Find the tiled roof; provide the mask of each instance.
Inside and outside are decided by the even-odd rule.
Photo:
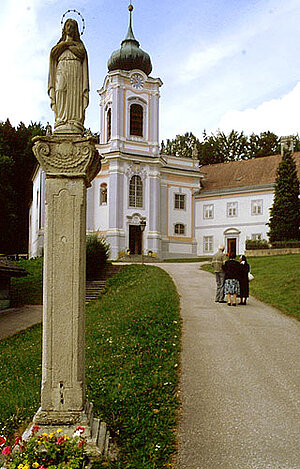
[[[247,187],[251,187],[264,186],[274,184],[276,177],[276,171],[281,159],[281,155],[272,155],[267,157],[262,157],[253,159],[228,162],[202,166],[199,171],[205,176],[201,181],[202,187],[200,194],[204,192],[231,189],[235,189]],[[293,153],[293,155],[297,168],[298,176],[300,179],[300,152]]]

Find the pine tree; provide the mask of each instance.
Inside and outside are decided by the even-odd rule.
[[[296,240],[300,239],[299,225],[300,219],[299,183],[297,175],[296,165],[291,153],[289,150],[285,150],[281,161],[278,167],[275,184],[275,191],[273,205],[270,211],[270,221],[268,224],[270,228],[268,235],[271,243],[275,241],[292,240]]]

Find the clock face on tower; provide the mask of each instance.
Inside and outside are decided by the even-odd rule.
[[[137,90],[138,90],[142,89],[144,85],[144,81],[143,76],[137,73],[136,73],[132,75],[131,80],[132,87]]]

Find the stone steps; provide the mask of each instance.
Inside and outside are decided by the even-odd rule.
[[[101,277],[97,280],[91,280],[86,282],[86,304],[90,302],[91,301],[96,300],[99,296],[101,294],[106,291],[106,285],[107,279],[117,274],[122,267],[123,266],[108,264],[106,268],[104,270]]]

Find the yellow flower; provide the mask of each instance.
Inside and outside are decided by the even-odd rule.
[[[23,464],[19,464],[18,467],[18,469],[23,469],[24,465],[23,467]]]
[[[49,437],[50,439],[54,437],[55,435],[55,433],[53,432],[49,434]]]
[[[36,462],[35,461],[32,465],[33,468],[37,468],[40,467],[40,464]]]
[[[23,467],[23,469],[30,469],[30,465],[26,463]]]
[[[60,427],[58,430],[57,428],[57,433],[61,433],[63,431]]]
[[[47,436],[49,435],[45,432],[41,434],[43,435],[41,436]]]

